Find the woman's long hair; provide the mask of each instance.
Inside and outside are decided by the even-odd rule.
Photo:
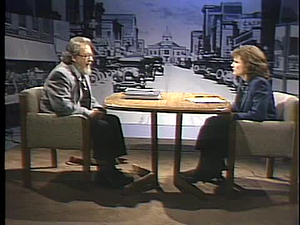
[[[246,74],[245,75],[247,79],[247,80],[251,80],[253,78],[257,76],[261,76],[266,78],[270,78],[269,64],[268,64],[266,56],[263,51],[258,48],[257,46],[251,45],[243,45],[245,46],[241,46],[238,48],[234,49],[231,55],[233,58],[239,56],[245,65]]]

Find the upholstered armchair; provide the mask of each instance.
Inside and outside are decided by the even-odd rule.
[[[235,158],[241,156],[249,156],[266,157],[266,178],[272,178],[274,170],[274,158],[281,157],[286,157],[291,158],[290,179],[290,190],[289,199],[291,203],[297,202],[298,163],[299,143],[299,99],[292,95],[276,92],[274,94],[277,117],[278,121],[268,121],[258,122],[246,120],[241,120],[233,122],[230,127],[230,148],[228,160],[228,170],[226,176],[227,186],[228,190],[232,190],[234,180]]]
[[[22,156],[23,182],[25,187],[31,187],[31,176],[30,172],[31,168],[31,149],[35,148],[43,151],[47,148],[51,149],[51,163],[52,167],[57,167],[57,150],[59,149],[82,150],[84,179],[90,180],[90,147],[91,149],[90,140],[90,126],[88,118],[81,115],[76,115],[59,117],[55,114],[43,113],[39,112],[40,98],[43,87],[35,87],[28,89],[22,91],[19,96],[20,104],[21,128],[21,148]]]

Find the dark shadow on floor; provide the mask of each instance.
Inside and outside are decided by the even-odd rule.
[[[279,190],[241,189],[234,197],[228,198],[221,194],[209,194],[209,200],[204,200],[200,199],[188,193],[183,193],[175,191],[167,192],[158,192],[154,190],[142,193],[136,193],[129,195],[124,195],[121,190],[113,190],[101,187],[92,182],[86,183],[82,181],[81,171],[56,172],[32,171],[33,189],[26,189],[22,187],[21,170],[16,170],[6,170],[6,197],[7,202],[6,207],[7,217],[12,219],[33,220],[38,220],[39,214],[44,216],[40,218],[44,221],[66,220],[67,221],[90,221],[91,212],[87,211],[89,207],[91,211],[100,207],[109,212],[106,213],[113,213],[112,209],[120,210],[120,207],[127,210],[142,207],[144,210],[150,207],[153,201],[158,201],[162,203],[165,209],[176,209],[190,211],[194,211],[204,209],[218,209],[233,212],[240,212],[255,209],[288,204],[287,202],[275,202],[270,199],[269,195],[287,195],[287,191],[281,191],[281,189],[286,190],[286,188],[279,188]],[[256,180],[239,179],[238,183],[245,183],[249,186],[257,187]],[[68,218],[63,213],[69,207],[73,208],[72,217]],[[95,203],[94,207],[89,206],[83,209],[84,205],[91,202]],[[173,185],[171,180],[165,185]],[[56,213],[47,213],[48,209]],[[139,210],[134,210],[137,214],[142,212]],[[13,210],[13,208],[22,209],[24,210]],[[84,213],[88,214],[83,217]],[[29,210],[27,214],[25,210]]]

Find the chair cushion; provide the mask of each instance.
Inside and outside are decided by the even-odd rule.
[[[26,89],[21,92],[20,95],[25,95],[26,97],[25,101],[26,107],[27,112],[39,112],[40,98],[42,93],[43,87],[33,87],[35,88]]]
[[[81,115],[76,115],[61,117],[56,116],[55,114],[43,113],[28,113],[27,118],[27,143],[29,148],[37,148],[41,147],[46,148],[73,149],[82,149],[84,141],[84,138],[90,138],[89,129],[86,128],[89,126],[89,120],[85,117]]]
[[[251,155],[256,156],[267,156],[280,157],[282,156],[287,157],[291,157],[294,143],[295,131],[295,122],[289,121],[270,121],[258,122],[246,120],[240,120],[242,121],[237,121],[233,124],[236,130],[236,155],[243,156],[247,156]]]
[[[274,92],[274,97],[276,108],[277,119],[279,120],[290,121],[296,121],[297,119],[298,114],[299,110],[298,108],[299,106],[299,99],[296,97],[292,95],[287,94],[278,92]]]

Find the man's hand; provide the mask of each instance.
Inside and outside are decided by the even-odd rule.
[[[106,110],[104,109],[100,109],[96,108],[98,109],[93,109],[91,114],[90,115],[90,119],[94,120],[95,119],[99,119],[101,120],[105,118],[106,114]]]

